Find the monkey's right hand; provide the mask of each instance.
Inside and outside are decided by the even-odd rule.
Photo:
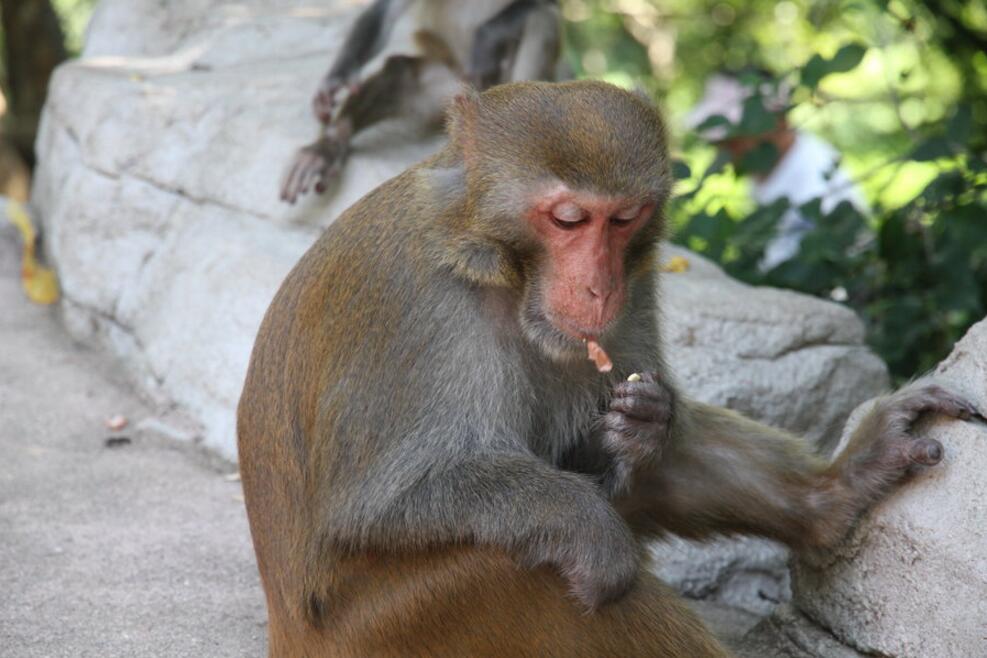
[[[613,461],[604,481],[605,492],[611,497],[616,497],[629,491],[635,470],[641,466],[653,463],[659,458],[671,435],[675,408],[675,393],[653,372],[643,372],[638,381],[626,381],[618,383],[614,388],[609,411],[603,418],[603,447],[611,456]]]
[[[311,189],[320,194],[326,190],[330,182],[339,175],[343,163],[348,153],[348,140],[326,135],[315,142],[299,150],[287,170],[281,185],[280,198],[284,201],[293,204]]]

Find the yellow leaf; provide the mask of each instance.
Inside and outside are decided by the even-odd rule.
[[[663,272],[674,273],[682,273],[688,271],[690,267],[688,259],[682,256],[674,256],[663,265],[661,269]]]
[[[59,299],[59,288],[56,275],[51,269],[41,266],[36,259],[35,250],[37,234],[30,217],[25,208],[16,201],[8,200],[6,206],[8,218],[18,229],[21,234],[23,245],[21,272],[22,286],[27,296],[32,302],[40,304],[53,304]]]

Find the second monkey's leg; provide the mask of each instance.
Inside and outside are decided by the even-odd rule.
[[[422,63],[420,59],[403,56],[397,56],[385,60],[381,70],[365,80],[355,92],[345,100],[335,117],[325,128],[324,133],[319,139],[299,150],[287,170],[281,186],[281,199],[293,204],[301,196],[311,191],[323,193],[333,179],[337,178],[348,155],[350,140],[356,132],[382,120],[399,114],[402,96],[417,92],[419,74]]]
[[[350,141],[355,134],[381,121],[405,115],[418,115],[427,123],[435,120],[452,90],[451,82],[458,80],[455,75],[444,63],[419,57],[395,56],[385,60],[379,72],[366,79],[353,94],[344,101],[333,121],[328,124],[322,137],[299,150],[287,169],[281,185],[280,196],[282,200],[294,204],[300,196],[312,191],[323,193],[332,181],[338,177],[349,153]]]

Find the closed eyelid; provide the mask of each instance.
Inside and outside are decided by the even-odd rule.
[[[584,220],[586,216],[586,212],[580,207],[574,203],[570,202],[563,202],[553,207],[551,212],[553,216],[560,221],[574,223]]]

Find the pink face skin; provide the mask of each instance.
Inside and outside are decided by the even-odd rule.
[[[625,300],[624,254],[630,240],[653,213],[654,203],[637,199],[610,197],[559,186],[538,198],[527,218],[547,251],[547,265],[542,292],[546,318],[560,331],[576,339],[595,339],[601,336],[618,314]]]

